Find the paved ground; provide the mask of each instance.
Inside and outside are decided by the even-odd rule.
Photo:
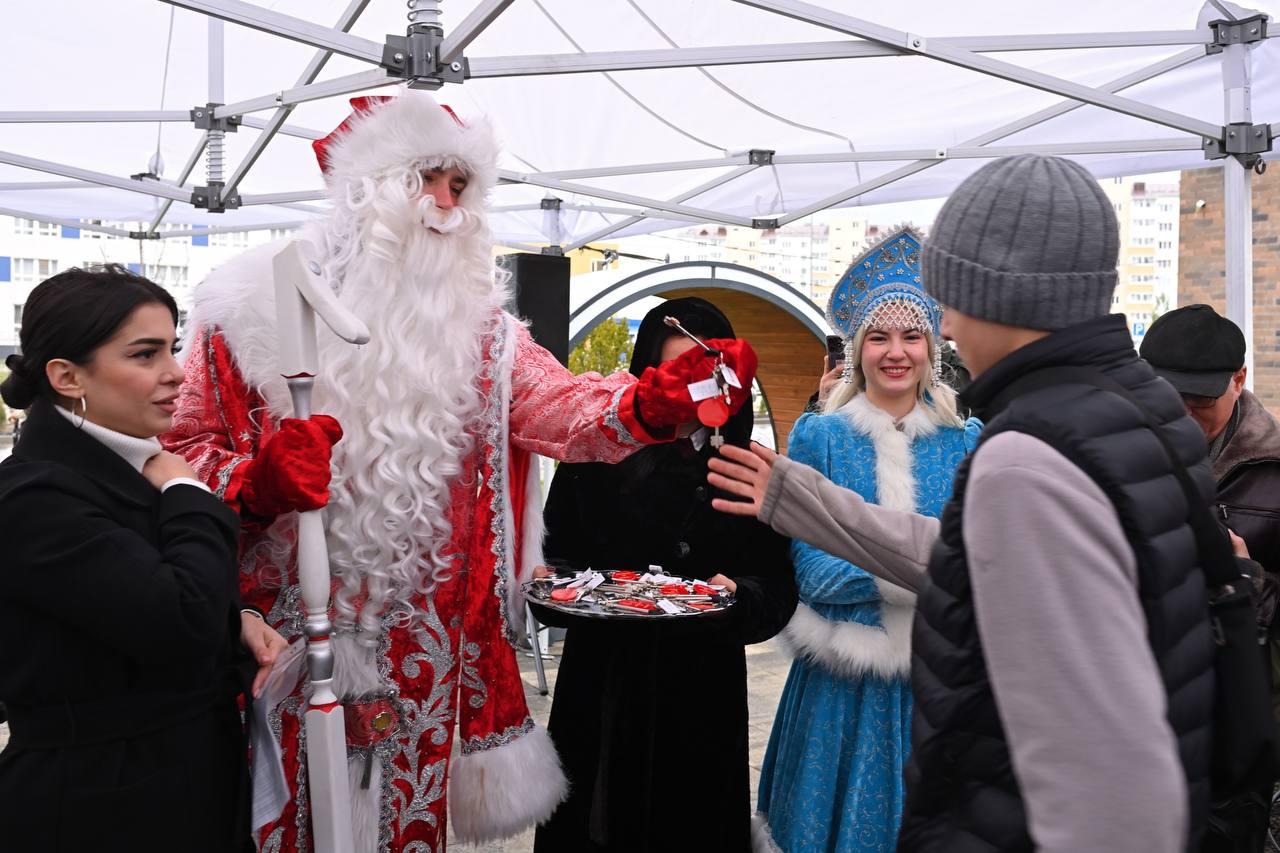
[[[767,643],[747,647],[750,744],[750,762],[753,805],[763,756],[777,703],[789,668],[789,660],[773,640]],[[533,659],[527,654],[520,654],[520,665],[524,678],[530,710],[536,720],[545,725],[550,711],[551,697],[538,695]],[[478,853],[531,853],[533,844],[533,833],[529,832],[504,842],[473,847],[456,845],[457,850]],[[556,669],[556,660],[546,660],[547,679],[553,692]],[[8,740],[8,727],[0,724],[0,750]],[[451,838],[450,847],[456,846]],[[559,651],[556,645],[551,652]]]
[[[747,647],[750,756],[750,767],[753,805],[762,762],[777,703],[790,665],[790,660],[774,640],[766,643]],[[538,722],[545,725],[550,711],[551,696],[543,697],[537,691],[533,661],[530,655],[520,654],[520,663],[531,713]],[[533,832],[531,831],[499,843],[474,846],[457,845],[457,850],[475,853],[530,853],[533,848]],[[546,664],[548,681],[553,692],[556,661],[548,660]],[[450,847],[454,848],[455,843],[451,836]],[[558,652],[558,646],[553,646],[552,653]]]

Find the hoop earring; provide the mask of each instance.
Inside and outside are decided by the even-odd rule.
[[[87,414],[87,395],[84,395],[73,401],[73,405],[71,411],[73,423],[77,429],[82,429]],[[75,411],[76,403],[82,404],[82,409],[78,423],[75,421],[76,413]]]

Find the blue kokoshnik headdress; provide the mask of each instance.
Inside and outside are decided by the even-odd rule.
[[[894,230],[854,259],[831,293],[827,311],[828,322],[846,339],[846,381],[852,381],[852,367],[855,362],[853,349],[858,333],[864,326],[873,325],[885,329],[917,329],[930,331],[933,341],[933,382],[936,386],[940,379],[941,307],[923,291],[921,273],[921,237],[909,225]]]

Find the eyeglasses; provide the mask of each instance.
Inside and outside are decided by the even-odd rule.
[[[1222,396],[1207,396],[1182,393],[1181,396],[1184,403],[1188,408],[1195,409],[1203,409],[1212,408]]]

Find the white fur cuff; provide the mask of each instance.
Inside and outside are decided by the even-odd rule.
[[[884,678],[909,675],[911,664],[911,627],[914,614],[914,607],[894,606],[884,602],[880,607],[883,628],[851,622],[828,621],[806,605],[799,604],[792,618],[780,636],[795,656],[802,657],[840,677],[851,678],[869,673]]]
[[[448,785],[449,810],[456,837],[464,843],[477,843],[507,838],[546,820],[568,794],[568,784],[553,743],[544,728],[536,725],[531,731],[497,748],[457,756],[453,762]]]

